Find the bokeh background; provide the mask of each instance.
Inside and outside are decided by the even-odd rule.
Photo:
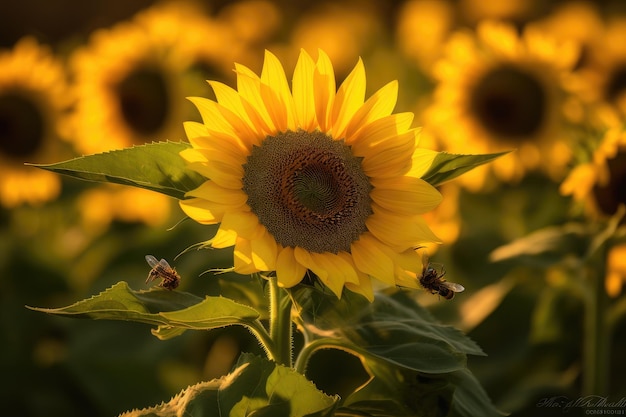
[[[432,261],[445,265],[448,279],[467,287],[452,303],[424,293],[414,295],[440,319],[467,332],[489,356],[470,359],[469,365],[498,407],[515,415],[558,415],[563,411],[537,406],[543,399],[557,396],[572,399],[591,393],[616,401],[625,396],[626,306],[622,292],[626,255],[616,239],[594,278],[599,285],[590,285],[565,263],[581,251],[563,244],[550,256],[533,261],[494,262],[490,254],[499,247],[549,227],[603,225],[626,200],[626,138],[622,130],[626,105],[626,5],[623,1],[487,0],[303,1],[269,0],[184,2],[130,1],[24,0],[0,3],[0,416],[107,416],[165,401],[186,386],[227,373],[238,352],[259,349],[242,329],[187,333],[166,342],[155,339],[147,326],[134,323],[67,320],[28,310],[25,306],[60,307],[90,296],[123,279],[135,289],[146,288],[146,253],[170,260],[183,277],[180,289],[200,294],[219,292],[218,278],[204,270],[228,266],[231,253],[192,251],[172,260],[186,248],[213,235],[211,229],[185,221],[174,200],[147,191],[74,181],[23,164],[53,162],[159,140],[184,141],[183,121],[201,119],[185,96],[213,97],[205,79],[217,79],[234,87],[234,61],[260,71],[265,48],[278,55],[290,75],[301,47],[315,56],[319,47],[329,54],[340,82],[360,57],[365,61],[369,95],[394,78],[401,83],[397,111],[415,112],[415,124],[422,127],[422,146],[457,153],[516,151],[441,188],[445,202],[427,218],[444,243],[430,249]],[[590,337],[604,338],[609,372],[600,392],[584,391],[585,348]],[[341,384],[333,379],[333,368],[346,359],[328,356],[314,363],[315,382],[329,393],[341,392]],[[591,335],[588,327],[587,288],[601,288],[602,294],[593,293],[611,313]]]

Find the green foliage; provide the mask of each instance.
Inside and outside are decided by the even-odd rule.
[[[244,354],[240,358],[233,371],[224,377],[189,387],[166,403],[142,410],[136,410],[124,413],[119,417],[174,417],[182,415],[193,417],[229,416],[234,417],[252,416],[321,417],[330,415],[338,399],[324,394],[302,375],[293,370],[250,354]]]
[[[154,191],[179,199],[183,198],[185,193],[199,186],[205,179],[195,172],[187,168],[183,159],[179,157],[179,152],[191,146],[186,142],[160,142],[119,150],[85,156],[59,163],[43,165],[32,165],[46,170],[88,181],[107,182],[129,185]]]
[[[422,177],[422,179],[434,186],[438,186],[459,176],[477,167],[492,161],[510,152],[472,155],[452,154],[445,152],[439,152],[435,158],[429,169]]]

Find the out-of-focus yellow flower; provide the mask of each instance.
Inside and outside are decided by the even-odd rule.
[[[458,11],[461,15],[463,19],[471,25],[475,25],[479,22],[487,19],[492,20],[505,20],[522,24],[530,21],[539,14],[543,12],[547,2],[540,0],[510,0],[496,1],[474,0],[460,0],[457,5]]]
[[[392,114],[397,98],[397,83],[392,81],[365,101],[365,71],[361,59],[337,90],[332,63],[322,50],[316,62],[303,50],[296,65],[291,90],[280,60],[267,51],[260,77],[245,66],[236,65],[238,91],[218,82],[211,82],[218,102],[200,98],[191,99],[202,114],[203,124],[188,122],[185,126],[192,149],[181,152],[190,167],[209,179],[179,204],[188,216],[203,224],[220,224],[217,235],[206,243],[218,248],[234,246],[234,270],[240,273],[275,271],[279,285],[289,288],[298,285],[309,269],[339,297],[345,287],[373,300],[372,277],[386,284],[419,288],[416,274],[422,271],[422,256],[414,248],[437,239],[421,216],[438,205],[442,198],[437,190],[420,178],[433,161],[436,153],[417,147],[418,130],[410,128],[413,118],[411,113]]]
[[[352,65],[364,52],[370,46],[383,36],[383,29],[374,3],[370,1],[347,1],[343,2],[325,2],[301,16],[297,22],[290,39],[290,45],[296,45],[306,50],[324,49],[332,61],[339,80],[343,79],[351,69]],[[287,58],[295,62],[298,57],[294,55]],[[295,50],[291,46],[290,51]]]
[[[204,59],[212,61],[215,69],[225,59],[232,63],[227,28],[214,24],[208,19],[202,17],[202,12],[185,3],[166,4],[141,12],[131,21],[121,23],[110,29],[99,30],[93,34],[88,45],[74,53],[71,63],[75,77],[77,105],[73,120],[74,134],[77,146],[83,153],[93,153],[122,148],[153,141],[170,139],[182,136],[181,126],[190,108],[185,100],[187,73],[194,63]]]
[[[564,168],[570,157],[569,148],[563,128],[564,118],[560,109],[566,97],[561,85],[577,59],[577,49],[573,43],[558,44],[541,31],[528,26],[520,37],[512,25],[494,22],[482,22],[475,32],[461,31],[453,34],[446,46],[445,56],[434,66],[434,76],[437,82],[433,103],[424,114],[425,129],[443,143],[443,148],[462,153],[488,153],[516,149],[512,153],[483,168],[476,169],[461,178],[461,183],[474,190],[484,188],[488,179],[487,174],[493,172],[499,181],[518,181],[527,171],[539,169],[556,178],[563,174]]]
[[[23,203],[37,204],[54,198],[60,193],[60,180],[55,174],[24,166],[24,162],[45,163],[57,160],[68,152],[61,140],[62,119],[70,104],[65,72],[62,65],[46,46],[41,45],[33,38],[28,37],[21,40],[10,50],[0,52],[0,206],[13,207]]]
[[[608,295],[613,298],[620,295],[623,286],[626,281],[626,244],[620,244],[611,248],[608,254],[607,259],[606,268],[605,287]]]
[[[171,201],[160,194],[147,190],[130,188],[121,186],[109,185],[109,186],[90,189],[83,192],[78,199],[78,207],[84,229],[96,235],[106,230],[113,221],[117,220],[129,223],[139,222],[154,226],[161,224],[168,218],[171,212]]]
[[[603,135],[601,140],[589,159],[574,167],[562,183],[560,188],[561,194],[570,195],[577,201],[581,202],[591,217],[605,217],[615,214],[619,206],[626,203],[626,130],[619,119],[615,118],[613,125],[608,127]],[[593,146],[592,138],[589,138],[587,145]]]
[[[609,20],[602,29],[598,30],[593,42],[587,50],[583,64],[577,73],[581,74],[571,88],[578,94],[584,103],[595,105],[610,105],[619,111],[622,117],[626,116],[626,17],[616,17]]]
[[[404,3],[398,13],[398,21],[396,33],[396,41],[403,54],[415,61],[422,69],[429,70],[431,66],[441,55],[444,44],[451,32],[455,23],[455,10],[450,2],[437,0],[411,0]]]

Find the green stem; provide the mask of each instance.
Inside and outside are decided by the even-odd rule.
[[[276,361],[276,348],[274,342],[271,337],[263,325],[259,320],[256,320],[252,323],[246,323],[245,325],[248,329],[256,338],[265,352],[268,359]]]
[[[292,339],[292,319],[291,315],[292,301],[286,291],[278,286],[277,277],[269,277],[269,290],[270,312],[269,323],[270,331],[269,333],[274,345],[274,361],[288,367],[292,367],[292,352],[293,348]]]
[[[317,339],[305,344],[301,351],[299,353],[296,360],[294,368],[301,374],[305,374],[308,363],[313,354],[318,350],[325,349],[335,349],[344,351],[360,358],[366,355],[366,351],[361,351],[355,346],[348,347],[342,339],[335,339],[323,338],[321,339]]]
[[[609,368],[609,344],[610,332],[607,321],[607,315],[608,297],[604,289],[606,251],[603,247],[591,263],[591,267],[588,272],[589,276],[589,289],[586,299],[584,327],[584,336],[583,395],[607,395]]]

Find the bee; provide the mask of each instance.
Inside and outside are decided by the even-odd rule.
[[[456,293],[464,291],[465,289],[462,285],[455,283],[446,281],[443,277],[445,275],[445,271],[442,267],[440,271],[432,267],[430,263],[426,261],[423,268],[419,281],[422,286],[432,294],[437,294],[448,300],[452,299]]]
[[[163,281],[158,285],[168,290],[173,290],[178,287],[181,278],[174,268],[172,268],[166,260],[162,258],[159,262],[153,255],[146,255],[145,258],[151,269],[146,280],[146,284],[160,277]]]

